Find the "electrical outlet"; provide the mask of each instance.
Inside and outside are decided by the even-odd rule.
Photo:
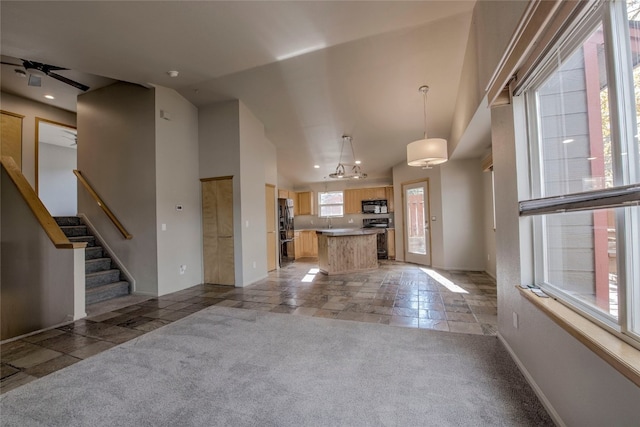
[[[518,329],[519,325],[519,323],[518,314],[515,312],[513,312],[513,325],[515,329]]]

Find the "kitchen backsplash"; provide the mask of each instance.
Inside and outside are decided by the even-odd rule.
[[[390,218],[390,227],[395,227],[394,216],[393,212],[388,214],[349,214],[342,217],[331,217],[331,228],[362,228],[362,223],[364,218]],[[320,218],[314,215],[300,215],[294,217],[294,229],[322,229],[329,228],[329,220],[326,218]]]

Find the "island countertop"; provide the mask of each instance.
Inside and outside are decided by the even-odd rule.
[[[376,234],[380,232],[378,229],[370,228],[361,229],[359,228],[338,228],[334,229],[317,229],[315,233],[325,235],[330,237],[343,236],[356,236],[361,235]]]

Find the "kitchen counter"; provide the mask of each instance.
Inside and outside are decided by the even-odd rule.
[[[377,234],[379,231],[373,228],[338,228],[334,229],[317,229],[315,233],[333,237],[338,236],[353,236],[369,234]]]
[[[321,272],[328,275],[343,274],[369,270],[378,268],[377,249],[377,237],[378,231],[375,229],[354,229],[324,229],[316,230],[318,241],[318,265]]]

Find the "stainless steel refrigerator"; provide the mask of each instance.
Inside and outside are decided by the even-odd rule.
[[[294,208],[292,199],[278,199],[278,216],[280,247],[280,267],[285,263],[294,261],[295,255],[294,224]]]

